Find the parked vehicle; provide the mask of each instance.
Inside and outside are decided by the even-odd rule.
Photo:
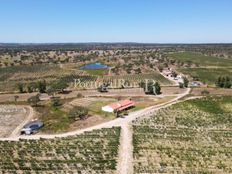
[[[43,127],[43,123],[40,121],[37,120],[35,121],[30,122],[24,126],[21,130],[21,134],[30,135],[32,134],[37,130]]]

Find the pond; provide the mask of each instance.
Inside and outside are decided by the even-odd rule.
[[[106,65],[101,63],[94,63],[90,64],[87,64],[83,66],[79,67],[82,69],[99,69],[108,68],[110,67]]]

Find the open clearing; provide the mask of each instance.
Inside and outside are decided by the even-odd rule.
[[[191,94],[201,96],[202,94],[202,92],[207,91],[208,91],[210,95],[218,95],[227,96],[231,96],[232,94],[232,89],[215,88],[209,88],[209,87],[207,88],[192,88],[191,93]]]
[[[16,127],[20,125],[21,122],[27,118],[27,112],[25,108],[23,107],[12,105],[0,105],[0,137],[7,137],[13,132]]]
[[[78,94],[81,94],[86,97],[120,97],[118,96],[125,97],[142,96],[146,96],[143,89],[139,88],[129,88],[127,89],[109,89],[109,92],[105,93],[101,93],[96,90],[86,90],[72,91],[71,93],[67,94],[59,94],[55,95],[62,98],[60,99],[76,98]],[[19,96],[18,97],[17,101],[27,101],[28,98],[32,96],[34,96],[38,93],[25,93],[21,94],[0,94],[0,103],[13,102],[15,101],[15,96]],[[171,86],[163,86],[162,89],[162,93],[165,95],[175,95],[184,92],[184,89],[180,89],[179,87]],[[42,94],[43,98],[46,99],[46,98],[49,99],[47,94]]]
[[[89,110],[89,116],[87,119],[83,120],[76,121],[70,124],[69,128],[67,127],[65,131],[71,131],[86,128],[107,122],[116,118],[116,115],[113,113],[108,113],[101,110],[102,107],[108,104],[118,101],[118,97],[90,97],[75,99],[64,105],[62,110],[67,111],[74,107],[75,106],[80,106],[87,107]],[[136,97],[132,97],[130,98],[134,101],[136,106],[128,111],[129,113],[132,112],[137,111],[144,108],[164,103],[175,98],[175,96],[156,97],[154,96],[138,96]],[[121,97],[122,100],[126,97]],[[65,120],[64,119],[63,126],[65,122]],[[42,116],[41,118],[43,120],[44,120]],[[44,114],[46,113],[47,111]]]

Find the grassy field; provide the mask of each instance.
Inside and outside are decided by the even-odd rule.
[[[214,86],[216,81],[217,81],[218,77],[223,76],[227,76],[231,77],[232,75],[232,68],[222,68],[218,67],[220,68],[215,69],[217,68],[180,68],[177,70],[192,77],[198,79],[205,84],[212,85]]]
[[[101,107],[116,100],[117,99],[113,100],[111,99],[100,101],[99,99],[95,99],[91,100],[87,98],[81,98],[79,99],[65,99],[61,100],[62,105],[58,107],[54,107],[48,102],[41,102],[41,104],[34,108],[36,112],[39,119],[44,122],[44,126],[40,131],[40,132],[47,133],[58,133],[70,131],[78,129],[95,125],[97,123],[93,123],[93,120],[98,119],[99,122],[102,122],[116,118],[114,117],[116,116],[112,113],[106,113],[101,110]],[[88,119],[74,121],[74,120],[69,118],[69,111],[75,106],[82,106],[88,108],[89,112],[87,118]]]
[[[50,65],[46,64],[44,65],[28,65],[14,66],[10,67],[0,68],[0,81],[7,81],[14,80],[20,81],[25,80],[32,80],[37,79],[42,77],[47,78],[57,78],[61,74],[65,72],[58,66],[56,65]]]
[[[214,85],[219,76],[231,76],[232,74],[232,60],[230,59],[220,58],[208,56],[203,55],[199,53],[183,52],[181,53],[175,53],[168,55],[172,58],[181,62],[186,63],[196,64],[199,66],[197,67],[188,67],[178,66],[176,69],[184,74],[191,76],[189,77],[194,77],[198,79],[202,82],[209,85]]]
[[[18,142],[7,142],[9,141],[0,142],[0,169],[1,173],[63,173],[82,173],[111,174],[116,173],[116,168],[118,152],[120,132],[120,128],[112,128],[110,129],[103,129],[85,133],[81,135],[72,136],[65,138],[46,139],[36,140],[21,140]]]
[[[141,119],[134,122],[133,123],[134,167],[134,173],[187,173],[210,174],[227,174],[232,173],[232,144],[231,140],[232,136],[232,98],[230,97],[207,97],[209,98],[197,99],[177,104],[168,108],[157,111],[153,117],[145,119]]]
[[[123,80],[127,83],[125,84],[129,83],[129,85],[133,85],[138,86],[140,82],[147,80],[154,80],[159,82],[160,84],[165,85],[170,85],[171,83],[170,81],[165,78],[157,72],[154,72],[150,74],[143,74],[127,75],[123,75],[111,76],[107,76],[103,77],[103,81],[105,81],[115,83],[115,81],[117,82],[121,80]]]
[[[39,119],[43,122],[45,126],[43,127],[41,131],[43,132],[50,133],[55,133],[64,132],[68,130],[70,126],[70,125],[73,121],[70,120],[67,113],[58,108],[55,108],[49,105],[42,105],[38,107],[35,107],[35,109],[39,115]]]
[[[8,67],[0,68],[0,91],[2,92],[11,91],[9,92],[17,91],[17,84],[22,83],[24,86],[24,90],[26,90],[28,84],[33,82],[37,82],[42,79],[47,81],[47,86],[56,81],[61,81],[69,84],[70,88],[74,87],[74,83],[75,79],[80,79],[81,84],[87,84],[86,87],[79,87],[82,88],[95,88],[95,86],[93,85],[89,87],[90,84],[94,84],[98,78],[98,82],[106,81],[121,80],[121,79],[126,81],[137,86],[142,81],[146,79],[151,79],[155,80],[159,82],[163,85],[169,85],[172,83],[166,79],[161,75],[157,71],[150,74],[142,74],[126,75],[104,76],[107,70],[105,69],[92,69],[86,70],[88,75],[80,73],[79,70],[72,69],[72,67],[66,66],[61,67],[57,65],[42,64],[40,65],[23,65]],[[113,87],[116,88],[121,87],[121,85],[117,85]]]
[[[206,56],[202,54],[198,53],[188,52],[180,52],[182,53],[177,53],[169,54],[169,57],[174,58],[172,59],[178,60],[185,63],[190,62],[198,64],[201,66],[217,66],[215,67],[221,66],[225,67],[232,66],[232,61],[231,59],[219,58],[210,56]]]
[[[8,67],[0,68],[0,91],[15,91],[16,89],[17,84],[20,83],[27,84],[32,82],[36,82],[40,80],[44,79],[48,82],[50,82],[56,80],[65,75],[70,73],[72,71],[70,70],[65,70],[56,65],[42,64],[44,65],[24,65]]]
[[[102,69],[85,69],[86,72],[90,75],[95,75],[102,76],[106,74],[107,69],[100,68]]]

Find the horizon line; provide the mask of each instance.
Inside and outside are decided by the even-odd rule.
[[[119,42],[98,42],[92,41],[94,42],[0,42],[0,44],[20,44],[24,45],[29,44],[27,45],[32,44],[30,45],[35,44],[33,45],[40,44],[155,44],[160,45],[183,44],[214,44],[232,44],[232,42],[169,42],[151,42],[129,42],[125,41]]]

